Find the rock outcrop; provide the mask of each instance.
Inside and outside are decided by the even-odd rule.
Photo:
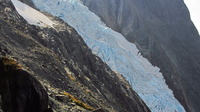
[[[50,15],[46,14],[56,24],[53,28],[33,26],[28,24],[16,11],[10,0],[0,0],[0,57],[11,57],[16,60],[23,66],[24,70],[17,70],[11,75],[13,77],[6,79],[12,82],[11,91],[16,90],[17,94],[21,92],[21,89],[25,94],[24,101],[27,101],[31,103],[36,102],[38,104],[35,108],[37,112],[41,112],[45,110],[46,112],[59,111],[63,112],[68,111],[78,112],[79,111],[84,112],[97,111],[128,112],[149,112],[150,110],[137,94],[132,89],[126,80],[112,71],[100,58],[94,55],[74,29],[61,20]],[[20,94],[16,97],[14,93],[7,97],[17,99],[21,97]],[[22,102],[10,102],[15,103],[19,106],[25,106],[22,99]],[[48,100],[48,106],[52,109],[47,109],[46,100]],[[21,112],[32,112],[25,109],[27,111],[18,111]],[[3,97],[2,104],[6,103]],[[42,84],[46,88],[42,90]],[[2,92],[7,89],[1,88]],[[5,81],[4,78],[0,78],[0,80]],[[44,101],[43,105],[39,105],[39,104]],[[48,99],[46,96],[46,91],[48,94]],[[7,112],[4,107],[2,106],[4,111]],[[2,69],[0,72],[3,75]],[[22,85],[21,81],[25,82]],[[38,100],[43,97],[43,100]],[[7,87],[3,85],[2,87]]]
[[[48,108],[48,97],[47,93],[41,84],[32,76],[27,72],[23,70],[22,69],[20,65],[14,60],[10,58],[4,57],[3,56],[1,60],[0,58],[0,73],[1,71],[0,78],[0,93],[2,97],[2,103],[1,105],[4,112],[45,112]]]
[[[165,1],[155,0],[152,1],[146,0],[87,0],[82,0],[85,5],[92,11],[98,15],[106,25],[119,32],[123,34],[129,42],[135,43],[142,54],[145,57],[154,65],[159,67],[165,78],[167,83],[174,93],[176,98],[180,101],[187,111],[197,112],[200,111],[199,103],[200,97],[200,81],[199,83],[200,73],[200,39],[198,33],[191,20],[189,14],[188,10],[183,1],[184,0],[163,0]]]

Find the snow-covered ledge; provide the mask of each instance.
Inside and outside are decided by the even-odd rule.
[[[23,3],[17,0],[11,0],[17,11],[29,24],[38,26],[43,27],[52,27],[53,29],[53,25],[56,24],[52,21],[46,16],[40,12]]]

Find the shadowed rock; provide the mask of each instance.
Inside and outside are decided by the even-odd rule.
[[[4,112],[43,112],[47,109],[48,103],[48,96],[46,92],[40,83],[33,77],[27,72],[23,70],[22,69],[21,67],[15,60],[3,57],[0,61],[0,93],[2,96],[2,108]]]

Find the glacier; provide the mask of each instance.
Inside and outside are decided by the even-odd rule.
[[[88,46],[92,49],[93,53],[97,55],[106,63],[110,66],[112,70],[117,72],[121,74],[128,80],[132,87],[138,94],[143,100],[151,110],[153,112],[185,112],[183,107],[175,98],[172,91],[168,88],[162,75],[159,68],[152,66],[150,62],[146,59],[141,56],[138,49],[134,44],[130,43],[119,33],[114,31],[106,26],[100,19],[100,18],[90,11],[89,11],[87,7],[82,4],[79,0],[32,0],[35,6],[42,11],[50,13],[55,16],[62,18],[66,22],[77,30],[77,32],[81,35]]]

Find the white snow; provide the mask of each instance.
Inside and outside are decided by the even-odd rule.
[[[199,33],[200,35],[200,0],[184,0],[184,1],[188,8],[190,13],[191,18]]]
[[[53,22],[46,16],[40,12],[23,3],[17,0],[11,0],[17,11],[28,23],[34,25],[42,27],[53,27],[54,22]]]
[[[164,79],[162,75],[159,71],[160,69],[151,65],[148,60],[144,58],[138,54],[138,50],[134,44],[130,43],[120,34],[112,30],[100,21],[100,18],[90,11],[78,0],[33,0],[36,7],[43,11],[49,12],[50,13],[61,18],[77,30],[77,31],[83,38],[87,44],[92,50],[96,54],[105,62],[112,68],[112,70],[116,71],[123,75],[129,82],[133,88],[139,95],[153,112],[185,112],[185,111],[181,104],[175,99],[173,94],[166,84]]]

